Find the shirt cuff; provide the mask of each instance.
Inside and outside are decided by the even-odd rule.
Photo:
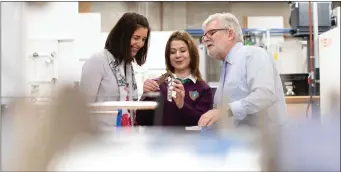
[[[232,112],[232,114],[235,120],[239,120],[239,121],[244,119],[247,116],[246,111],[243,107],[241,103],[241,101],[237,101],[233,102],[229,104],[230,106],[230,108]]]

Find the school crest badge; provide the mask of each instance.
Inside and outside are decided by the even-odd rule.
[[[195,101],[199,96],[199,95],[198,91],[189,91],[189,95],[192,100]]]

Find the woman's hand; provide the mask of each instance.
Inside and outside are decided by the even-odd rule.
[[[178,108],[180,109],[184,106],[184,102],[185,92],[184,88],[181,82],[180,81],[175,79],[174,82],[174,86],[173,84],[174,88],[173,86],[175,93],[176,91],[176,95],[175,99],[173,96],[173,99],[175,102]]]
[[[143,92],[145,93],[149,92],[153,92],[157,90],[159,90],[159,86],[156,81],[155,81],[151,79],[147,79],[144,83],[143,88]]]

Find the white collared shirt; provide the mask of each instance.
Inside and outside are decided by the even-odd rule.
[[[188,77],[182,78],[178,77],[179,78],[183,80],[188,79],[189,79],[194,83],[196,83],[197,79],[196,77],[195,77],[191,74],[187,76]],[[177,76],[175,76],[176,78],[177,78]]]

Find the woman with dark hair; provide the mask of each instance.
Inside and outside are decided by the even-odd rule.
[[[175,97],[172,98],[172,102],[167,100],[167,83],[163,81],[160,85],[156,82],[161,78],[145,80],[143,88],[144,93],[159,91],[164,98],[163,121],[163,126],[196,126],[202,114],[213,108],[213,97],[211,89],[207,83],[202,78],[199,68],[199,55],[197,47],[191,36],[187,32],[175,31],[169,38],[166,45],[165,53],[166,69],[172,73],[177,77],[174,84]],[[139,125],[153,125],[154,112],[147,110],[139,110],[136,115],[137,121]],[[153,100],[153,98],[142,96],[144,100]]]
[[[151,31],[148,20],[143,16],[139,14],[131,12],[126,12],[119,20],[109,34],[106,41],[104,50],[93,55],[89,58],[83,66],[80,84],[80,88],[87,96],[89,102],[118,101],[136,101],[138,98],[137,87],[133,68],[131,63],[134,61],[140,66],[145,63],[147,54],[149,37]],[[130,111],[123,111],[122,116],[121,125],[126,126],[131,125],[129,118],[130,118]],[[110,126],[116,126],[116,117],[108,115],[107,119],[102,118],[104,123],[106,123]],[[128,89],[132,93],[132,97],[128,95]]]

